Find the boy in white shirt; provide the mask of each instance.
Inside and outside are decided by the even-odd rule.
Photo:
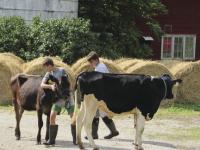
[[[111,133],[103,138],[107,139],[111,139],[111,138],[116,136],[119,135],[119,132],[118,132],[112,119],[109,118],[106,113],[101,111],[98,109],[95,117],[92,124],[92,135],[94,139],[98,139],[98,132],[97,134],[98,130],[99,122],[99,117],[101,117],[106,126],[109,128],[110,132]],[[89,53],[88,57],[87,61],[88,60],[91,65],[95,70],[95,71],[105,73],[109,73],[109,71],[107,67],[104,63],[100,62],[98,55],[96,52],[93,51]]]

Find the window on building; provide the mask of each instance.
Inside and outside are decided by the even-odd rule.
[[[174,58],[179,58],[183,59],[183,37],[174,37]]]
[[[194,35],[166,35],[162,37],[162,44],[161,51],[162,51],[161,55],[161,59],[180,59],[191,60],[195,59],[196,41],[196,36]]]
[[[165,37],[163,40],[163,57],[167,58],[171,58],[172,56],[172,38],[170,37]]]

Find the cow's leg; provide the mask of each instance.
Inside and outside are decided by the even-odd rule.
[[[50,114],[47,115],[46,124],[46,131],[45,140],[48,141],[49,139],[49,130],[50,118]]]
[[[134,127],[136,130],[137,118],[137,113],[134,113]]]
[[[84,127],[87,134],[88,139],[90,144],[93,148],[93,150],[98,150],[98,147],[96,145],[92,136],[92,122],[96,113],[97,109],[97,101],[92,95],[92,98],[90,97],[87,98],[87,95],[84,101],[85,109],[86,109],[85,113],[86,112],[84,120]]]
[[[143,115],[142,116],[141,112],[138,112],[136,118],[137,116],[136,125],[136,133],[135,137],[136,135],[135,140],[135,149],[138,150],[143,150],[142,143],[142,136],[144,129],[145,123],[145,119]]]
[[[83,101],[81,104],[80,110],[77,115],[76,120],[76,134],[77,144],[78,144],[80,149],[84,149],[83,144],[81,138],[81,133],[83,125],[83,121],[85,113],[85,109]]]
[[[20,140],[21,133],[20,130],[20,117],[19,110],[19,106],[16,100],[13,100],[14,110],[15,110],[16,124],[15,132],[16,140]]]
[[[41,144],[41,130],[43,126],[42,113],[42,111],[40,110],[37,111],[38,121],[38,127],[37,140],[37,144]]]

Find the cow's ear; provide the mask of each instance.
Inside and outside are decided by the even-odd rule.
[[[182,79],[175,79],[177,80],[173,80],[172,82],[173,84],[180,83],[178,84],[182,83]]]
[[[70,82],[68,76],[64,75],[66,76],[62,76],[61,79],[62,84],[66,87],[69,87],[70,86]]]
[[[20,87],[28,80],[28,77],[24,76],[19,76],[18,79],[18,83]]]

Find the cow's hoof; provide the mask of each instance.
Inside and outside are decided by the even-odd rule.
[[[82,145],[84,144],[78,144],[80,150],[81,148],[82,150],[86,148]]]
[[[97,147],[95,148],[92,149],[94,150],[101,150]]]
[[[144,150],[143,147],[141,147],[135,146],[135,150]]]

